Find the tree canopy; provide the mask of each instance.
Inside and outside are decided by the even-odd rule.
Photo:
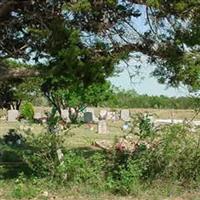
[[[148,62],[157,65],[153,75],[157,77],[160,82],[175,86],[182,84],[187,85],[196,90],[200,89],[200,68],[199,64],[200,58],[199,54],[200,32],[199,20],[200,18],[200,4],[198,0],[174,0],[170,1],[160,0],[125,0],[121,1],[113,0],[23,0],[0,0],[0,80],[4,80],[14,78],[21,78],[31,76],[48,76],[50,81],[52,76],[62,78],[70,83],[76,81],[81,81],[82,84],[87,86],[94,82],[102,82],[109,76],[113,74],[119,61],[128,59],[134,53],[148,56]],[[33,66],[16,68],[4,61],[11,59],[21,59],[24,63],[32,61]]]

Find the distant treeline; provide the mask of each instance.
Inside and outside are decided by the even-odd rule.
[[[148,108],[169,109],[195,109],[199,107],[200,109],[200,99],[196,97],[168,97],[163,95],[159,96],[138,95],[134,90],[132,91],[118,90],[113,92],[113,95],[108,101],[104,102],[104,106],[110,107],[121,108]]]

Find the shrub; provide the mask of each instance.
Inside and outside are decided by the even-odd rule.
[[[33,105],[29,102],[25,102],[21,107],[20,109],[21,115],[21,116],[27,120],[31,120],[29,121],[33,120],[34,116],[34,110]]]
[[[106,161],[104,155],[99,153],[96,153],[88,158],[85,158],[81,152],[66,151],[65,155],[64,160],[58,167],[58,171],[60,176],[60,180],[64,183],[73,183],[71,184],[87,183],[87,185],[95,185],[95,187],[100,188],[104,185],[101,184],[105,181],[105,173],[104,175]]]
[[[195,181],[200,180],[200,167],[199,169],[200,163],[200,152],[199,143],[200,141],[196,134],[194,134],[190,133],[186,127],[179,125],[174,125],[176,126],[171,126],[166,128],[165,133],[162,137],[162,142],[159,146],[156,152],[156,156],[159,161],[159,162],[163,162],[164,167],[165,165],[164,176],[167,177],[171,177],[177,180],[184,181]]]
[[[26,145],[29,147],[20,153],[23,158],[24,163],[25,162],[35,175],[35,176],[39,176],[44,177],[48,176],[52,178],[57,175],[56,174],[56,169],[59,164],[60,160],[59,162],[57,151],[58,149],[63,150],[63,146],[62,145],[63,141],[62,136],[54,134],[46,133],[42,133],[44,134],[34,135],[29,135],[27,138]]]
[[[125,156],[123,160],[121,157],[120,161],[120,165],[117,160],[112,164],[114,165],[110,168],[110,172],[108,173],[107,182],[107,187],[112,191],[115,193],[119,193],[123,195],[128,195],[126,194],[132,193],[136,194],[138,191],[141,185],[140,180],[141,176],[140,163],[137,163],[137,160],[133,160],[130,156]],[[117,155],[116,159],[120,158]],[[124,164],[123,162],[124,160]]]
[[[154,127],[150,122],[148,118],[144,118],[139,115],[138,114],[138,118],[134,121],[133,127],[130,132],[131,135],[138,135],[136,136],[129,136],[126,138],[130,138],[139,137],[135,141],[131,141],[126,140],[126,145],[128,146],[132,145],[136,146],[132,150],[127,152],[127,148],[119,152],[115,152],[115,161],[113,165],[114,167],[112,170],[117,178],[113,180],[116,185],[116,180],[126,180],[127,172],[131,177],[130,167],[128,167],[130,160],[138,164],[133,166],[139,169],[138,180],[152,181],[158,178],[170,179],[179,181],[180,182],[196,182],[196,183],[200,181],[200,168],[197,166],[200,166],[200,138],[197,134],[191,133],[189,128],[185,125],[170,125],[163,127],[159,129]],[[130,192],[128,185],[130,184],[127,184],[126,190]],[[121,176],[120,174],[121,172],[126,175]],[[123,185],[126,185],[124,182]]]

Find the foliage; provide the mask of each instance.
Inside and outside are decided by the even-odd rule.
[[[32,121],[34,117],[34,110],[33,105],[29,102],[25,102],[25,104],[24,102],[20,108],[21,116],[26,119],[30,121]]]
[[[111,191],[115,193],[119,193],[123,195],[126,195],[131,193],[136,194],[138,189],[141,185],[140,180],[142,171],[140,169],[139,163],[137,163],[137,161],[130,159],[132,158],[128,155],[130,154],[118,153],[116,151],[116,155],[114,152],[113,157],[113,162],[109,169],[108,173],[107,182],[107,186]]]
[[[64,88],[59,86],[61,85],[59,84],[65,84],[63,80],[55,79],[54,82],[52,78],[52,85],[50,85],[48,81],[44,83],[42,88],[44,92],[45,95],[50,102],[59,113],[61,116],[61,109],[69,109],[69,116],[72,122],[76,122],[78,115],[78,113],[82,111],[88,106],[96,106],[104,101],[108,100],[112,94],[112,91],[110,87],[110,83],[108,82],[98,83],[94,83],[88,86],[73,83],[65,86]]]
[[[112,1],[114,0],[95,2],[97,1],[52,1],[24,2],[16,1],[14,2],[3,2],[0,11],[0,39],[2,42],[0,49],[1,69],[1,78],[6,79],[21,76],[39,75],[46,78],[56,76],[65,79],[72,78],[70,82],[80,81],[87,85],[93,83],[93,81],[102,82],[115,71],[115,66],[121,61],[131,57],[132,53],[138,53],[148,56],[148,62],[157,65],[153,75],[157,77],[160,82],[175,86],[182,84],[187,85],[195,90],[199,90],[199,58],[198,54],[199,36],[199,28],[198,23],[200,16],[198,1],[172,1],[156,0],[140,1],[136,0],[132,1]],[[21,71],[25,73],[13,73],[14,66],[5,64],[5,60],[9,58],[16,59],[21,59],[26,63],[27,61],[34,60],[36,64],[42,64],[42,65],[27,67]],[[31,20],[34,15],[43,20]],[[141,27],[134,22],[141,22]]]
[[[199,95],[197,94],[192,94],[191,96],[179,97],[168,97],[163,95],[157,96],[142,95],[136,94],[138,93],[133,90],[127,91],[114,88],[113,93],[110,98],[106,101],[105,101],[100,105],[106,105],[107,107],[120,108],[144,108],[165,109],[198,109],[199,105]]]
[[[126,63],[130,58],[134,59],[133,54],[137,53],[138,61],[144,54],[148,63],[157,66],[152,74],[162,83],[167,83],[168,85],[177,86],[183,84],[188,86],[192,90],[198,91],[200,86],[199,75],[200,73],[198,49],[199,43],[199,4],[195,1],[188,2],[180,1],[174,1],[170,2],[162,0],[134,1],[112,1],[114,0],[96,2],[87,0],[81,1],[38,1],[22,2],[16,0],[13,2],[3,2],[0,8],[0,39],[2,42],[0,49],[0,80],[8,80],[5,91],[13,90],[14,86],[9,86],[11,80],[21,79],[24,83],[24,78],[31,76],[41,76],[42,91],[61,116],[61,109],[65,100],[75,108],[75,114],[70,115],[72,122],[76,120],[80,104],[90,103],[91,99],[96,101],[91,103],[97,104],[94,94],[102,91],[100,85],[105,83],[106,79],[114,74],[117,70],[117,66],[122,60]],[[148,106],[143,100],[143,107],[164,107],[165,98],[158,99],[150,96]],[[8,107],[14,100],[21,102],[21,91],[25,91],[22,84],[15,99],[12,91],[5,94],[6,98],[9,97],[13,100],[8,99],[9,105],[3,101],[2,105]],[[129,106],[132,102],[130,94],[126,94],[129,98],[115,98],[111,103],[112,106],[116,105]],[[11,60],[23,60],[22,65],[11,61]],[[137,62],[133,69],[138,69],[142,62]],[[134,22],[138,20],[142,23],[140,27]],[[137,97],[136,102],[140,103],[141,98]],[[36,20],[31,20],[34,15],[38,17]],[[144,8],[135,4],[145,4]],[[170,106],[177,107],[173,103],[169,102]],[[106,97],[103,95],[95,95],[99,97]],[[89,91],[85,93],[85,90],[93,90],[93,92]],[[36,85],[34,85],[34,93],[36,89]],[[32,65],[26,64],[31,61]],[[98,97],[98,101],[103,100]],[[87,97],[83,96],[87,93]]]
[[[7,81],[5,82],[0,82],[0,108],[3,109],[3,108],[8,110],[11,109],[16,109],[18,110],[21,103],[21,99],[17,98],[16,93],[16,86],[17,86],[22,82],[20,81]]]
[[[22,172],[16,180],[15,179],[15,184],[11,191],[11,196],[15,199],[32,198],[34,198],[36,196],[40,189],[35,187],[30,184],[28,184],[29,181],[26,176],[25,176]]]
[[[137,116],[132,116],[132,126],[130,132],[130,133],[134,133],[134,134],[139,136],[141,140],[149,137],[153,139],[153,138],[155,135],[155,129],[153,120],[153,116],[147,113],[148,114],[145,114],[139,113],[135,115]]]
[[[103,154],[99,153],[95,153],[88,158],[86,159],[82,153],[80,151],[79,153],[71,151],[67,151],[64,158],[63,163],[61,163],[58,167],[59,177],[61,177],[57,180],[60,181],[66,184],[66,183],[71,182],[71,183],[76,185],[77,184],[84,183],[90,185],[94,185],[99,188],[99,189],[105,187],[101,184],[104,180],[104,171],[103,173],[106,163],[105,157]]]
[[[40,88],[41,80],[37,78],[32,78],[28,79],[24,79],[26,80],[20,79],[16,79],[3,82],[0,82],[0,108],[11,109],[15,109],[19,110],[22,101],[25,101],[34,102],[34,99],[36,99],[41,95]]]
[[[35,175],[41,177],[48,176],[52,178],[54,177],[56,172],[56,168],[59,162],[57,151],[58,149],[62,149],[62,137],[58,135],[46,133],[47,134],[41,134],[38,136],[30,135],[32,136],[27,137],[27,143],[26,143],[29,147],[28,149],[23,152],[22,152],[21,156],[22,156],[24,161]]]
[[[158,148],[155,156],[156,156],[160,163],[164,162],[163,163],[163,165],[165,165],[163,173],[165,177],[169,177],[182,181],[199,181],[200,175],[200,171],[198,167],[196,166],[198,166],[200,162],[199,155],[200,152],[199,147],[199,138],[196,137],[198,136],[192,135],[185,127],[177,126],[173,126],[175,127],[170,127],[165,131],[168,133],[163,136],[163,141],[164,141]]]

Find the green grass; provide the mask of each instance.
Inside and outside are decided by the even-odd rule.
[[[117,122],[111,123],[113,122],[109,122],[107,123],[108,129],[108,133],[106,134],[98,134],[97,131],[97,125],[95,124],[91,124],[90,126],[86,124],[84,124],[78,127],[79,126],[73,126],[66,137],[65,145],[70,148],[82,147],[86,147],[91,146],[92,143],[97,140],[105,140],[112,141],[118,136],[120,136],[124,134],[121,129],[123,122]],[[0,136],[5,135],[8,131],[10,129],[16,129],[20,131],[20,127],[25,125],[22,123],[17,122],[11,123],[9,123],[4,121],[0,121]],[[44,127],[40,125],[34,124],[35,125],[31,125],[33,133],[37,134],[45,131]],[[30,126],[28,125],[24,124],[26,125],[24,126]]]
[[[33,132],[36,133],[43,131],[44,131],[44,127],[40,125],[34,124],[35,125],[24,124],[26,123],[14,122],[8,122],[0,120],[0,136],[3,135],[7,133],[9,129],[14,129],[21,130],[19,129],[23,126],[27,126],[32,127]]]
[[[108,133],[106,134],[98,134],[97,131],[97,125],[94,124],[89,127],[88,125],[84,124],[79,127],[75,128],[72,129],[69,133],[69,137],[66,138],[66,146],[70,148],[87,147],[91,146],[96,140],[101,140],[114,141],[115,138],[121,136],[125,134],[121,131],[122,122],[116,122],[114,123],[108,122]]]
[[[14,181],[11,180],[7,181],[0,181],[0,200],[14,200],[19,199],[28,200],[26,199],[35,200],[54,200],[52,199],[59,200],[103,200],[101,199],[110,200],[200,200],[200,193],[198,189],[189,190],[191,189],[186,190],[177,184],[175,183],[162,182],[160,181],[152,183],[149,187],[138,192],[138,194],[133,196],[124,196],[116,195],[106,192],[98,192],[91,188],[84,185],[77,187],[76,186],[72,187],[58,187],[44,179],[39,179],[41,180],[36,180],[26,181],[26,183],[19,184],[16,180]]]

